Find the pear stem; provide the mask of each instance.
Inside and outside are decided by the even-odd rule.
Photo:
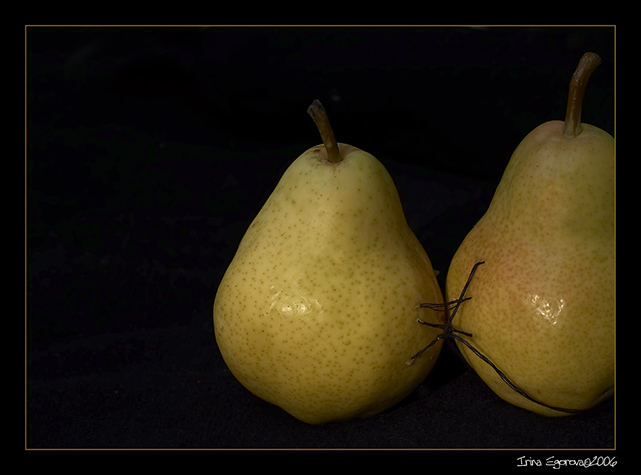
[[[335,163],[341,162],[342,160],[337,142],[326,112],[323,106],[319,100],[314,100],[307,110],[317,126],[327,152],[327,157],[330,162]]]
[[[582,56],[570,82],[568,100],[564,128],[564,134],[569,137],[576,137],[582,133],[581,119],[582,107],[583,102],[588,83],[592,75],[602,62],[599,54],[588,52]]]

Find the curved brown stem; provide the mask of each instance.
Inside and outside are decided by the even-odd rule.
[[[602,62],[599,54],[588,52],[582,56],[570,82],[568,101],[565,120],[564,133],[566,136],[573,137],[580,135],[582,131],[581,120],[582,106],[588,83],[592,75]]]
[[[317,125],[327,152],[327,157],[330,162],[335,163],[341,162],[342,159],[337,142],[326,112],[320,101],[316,100],[309,106],[307,111]]]

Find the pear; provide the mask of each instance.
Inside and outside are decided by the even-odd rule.
[[[514,151],[486,212],[465,238],[451,261],[446,281],[446,299],[456,305],[450,317],[458,347],[473,369],[498,396],[517,406],[546,416],[561,416],[590,409],[612,396],[614,389],[615,269],[614,191],[615,179],[614,138],[597,127],[581,122],[582,103],[589,77],[602,61],[595,53],[585,53],[571,80],[565,121],[549,121],[537,127],[527,135]]]
[[[435,323],[444,323],[446,312],[436,312],[430,317],[419,307],[422,302],[444,302],[429,257],[407,223],[397,190],[387,170],[374,156],[353,146],[337,142],[322,104],[316,100],[308,110],[317,125],[324,143],[307,150],[290,165],[246,232],[217,290],[213,311],[215,337],[223,358],[232,373],[249,391],[311,425],[373,415],[392,407],[416,388],[431,370],[442,347],[437,344],[415,359],[411,356],[436,337],[436,330],[416,323],[421,318],[432,318]]]

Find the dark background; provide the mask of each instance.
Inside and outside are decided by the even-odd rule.
[[[605,60],[589,86],[582,120],[614,134],[614,27],[339,27],[29,27],[26,31],[26,241],[26,448],[609,448],[614,446],[614,409],[611,403],[590,414],[560,419],[546,419],[502,402],[460,361],[455,350],[446,346],[434,371],[414,393],[395,408],[372,418],[316,427],[303,424],[246,391],[227,370],[213,337],[212,306],[217,286],[243,234],[288,165],[306,149],[321,142],[318,131],[305,109],[316,98],[324,103],[338,139],[368,151],[384,163],[397,184],[409,222],[444,281],[448,264],[463,238],[485,210],[514,148],[531,129],[548,120],[564,118],[569,80],[582,53],[595,50]]]

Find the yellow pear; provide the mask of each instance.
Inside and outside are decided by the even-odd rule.
[[[324,144],[310,148],[291,164],[248,229],[218,288],[213,308],[215,337],[224,360],[235,377],[256,396],[278,406],[304,422],[317,424],[376,414],[396,404],[417,387],[431,370],[441,349],[440,342],[416,358],[411,357],[435,338],[438,330],[417,324],[417,319],[432,319],[436,323],[445,323],[445,312],[437,312],[427,315],[418,306],[424,302],[442,303],[442,295],[428,256],[408,225],[393,180],[382,164],[373,156],[353,146],[337,143],[322,105],[316,100],[308,110],[319,128]]]
[[[539,126],[526,136],[513,153],[487,211],[466,237],[451,262],[446,282],[447,300],[456,301],[457,306],[450,317],[452,328],[458,330],[457,345],[470,365],[494,392],[510,403],[543,415],[558,416],[590,409],[613,395],[614,387],[615,273],[614,191],[615,177],[614,138],[603,130],[581,122],[581,108],[588,79],[601,62],[599,55],[586,52],[572,77],[565,121],[550,121]]]

